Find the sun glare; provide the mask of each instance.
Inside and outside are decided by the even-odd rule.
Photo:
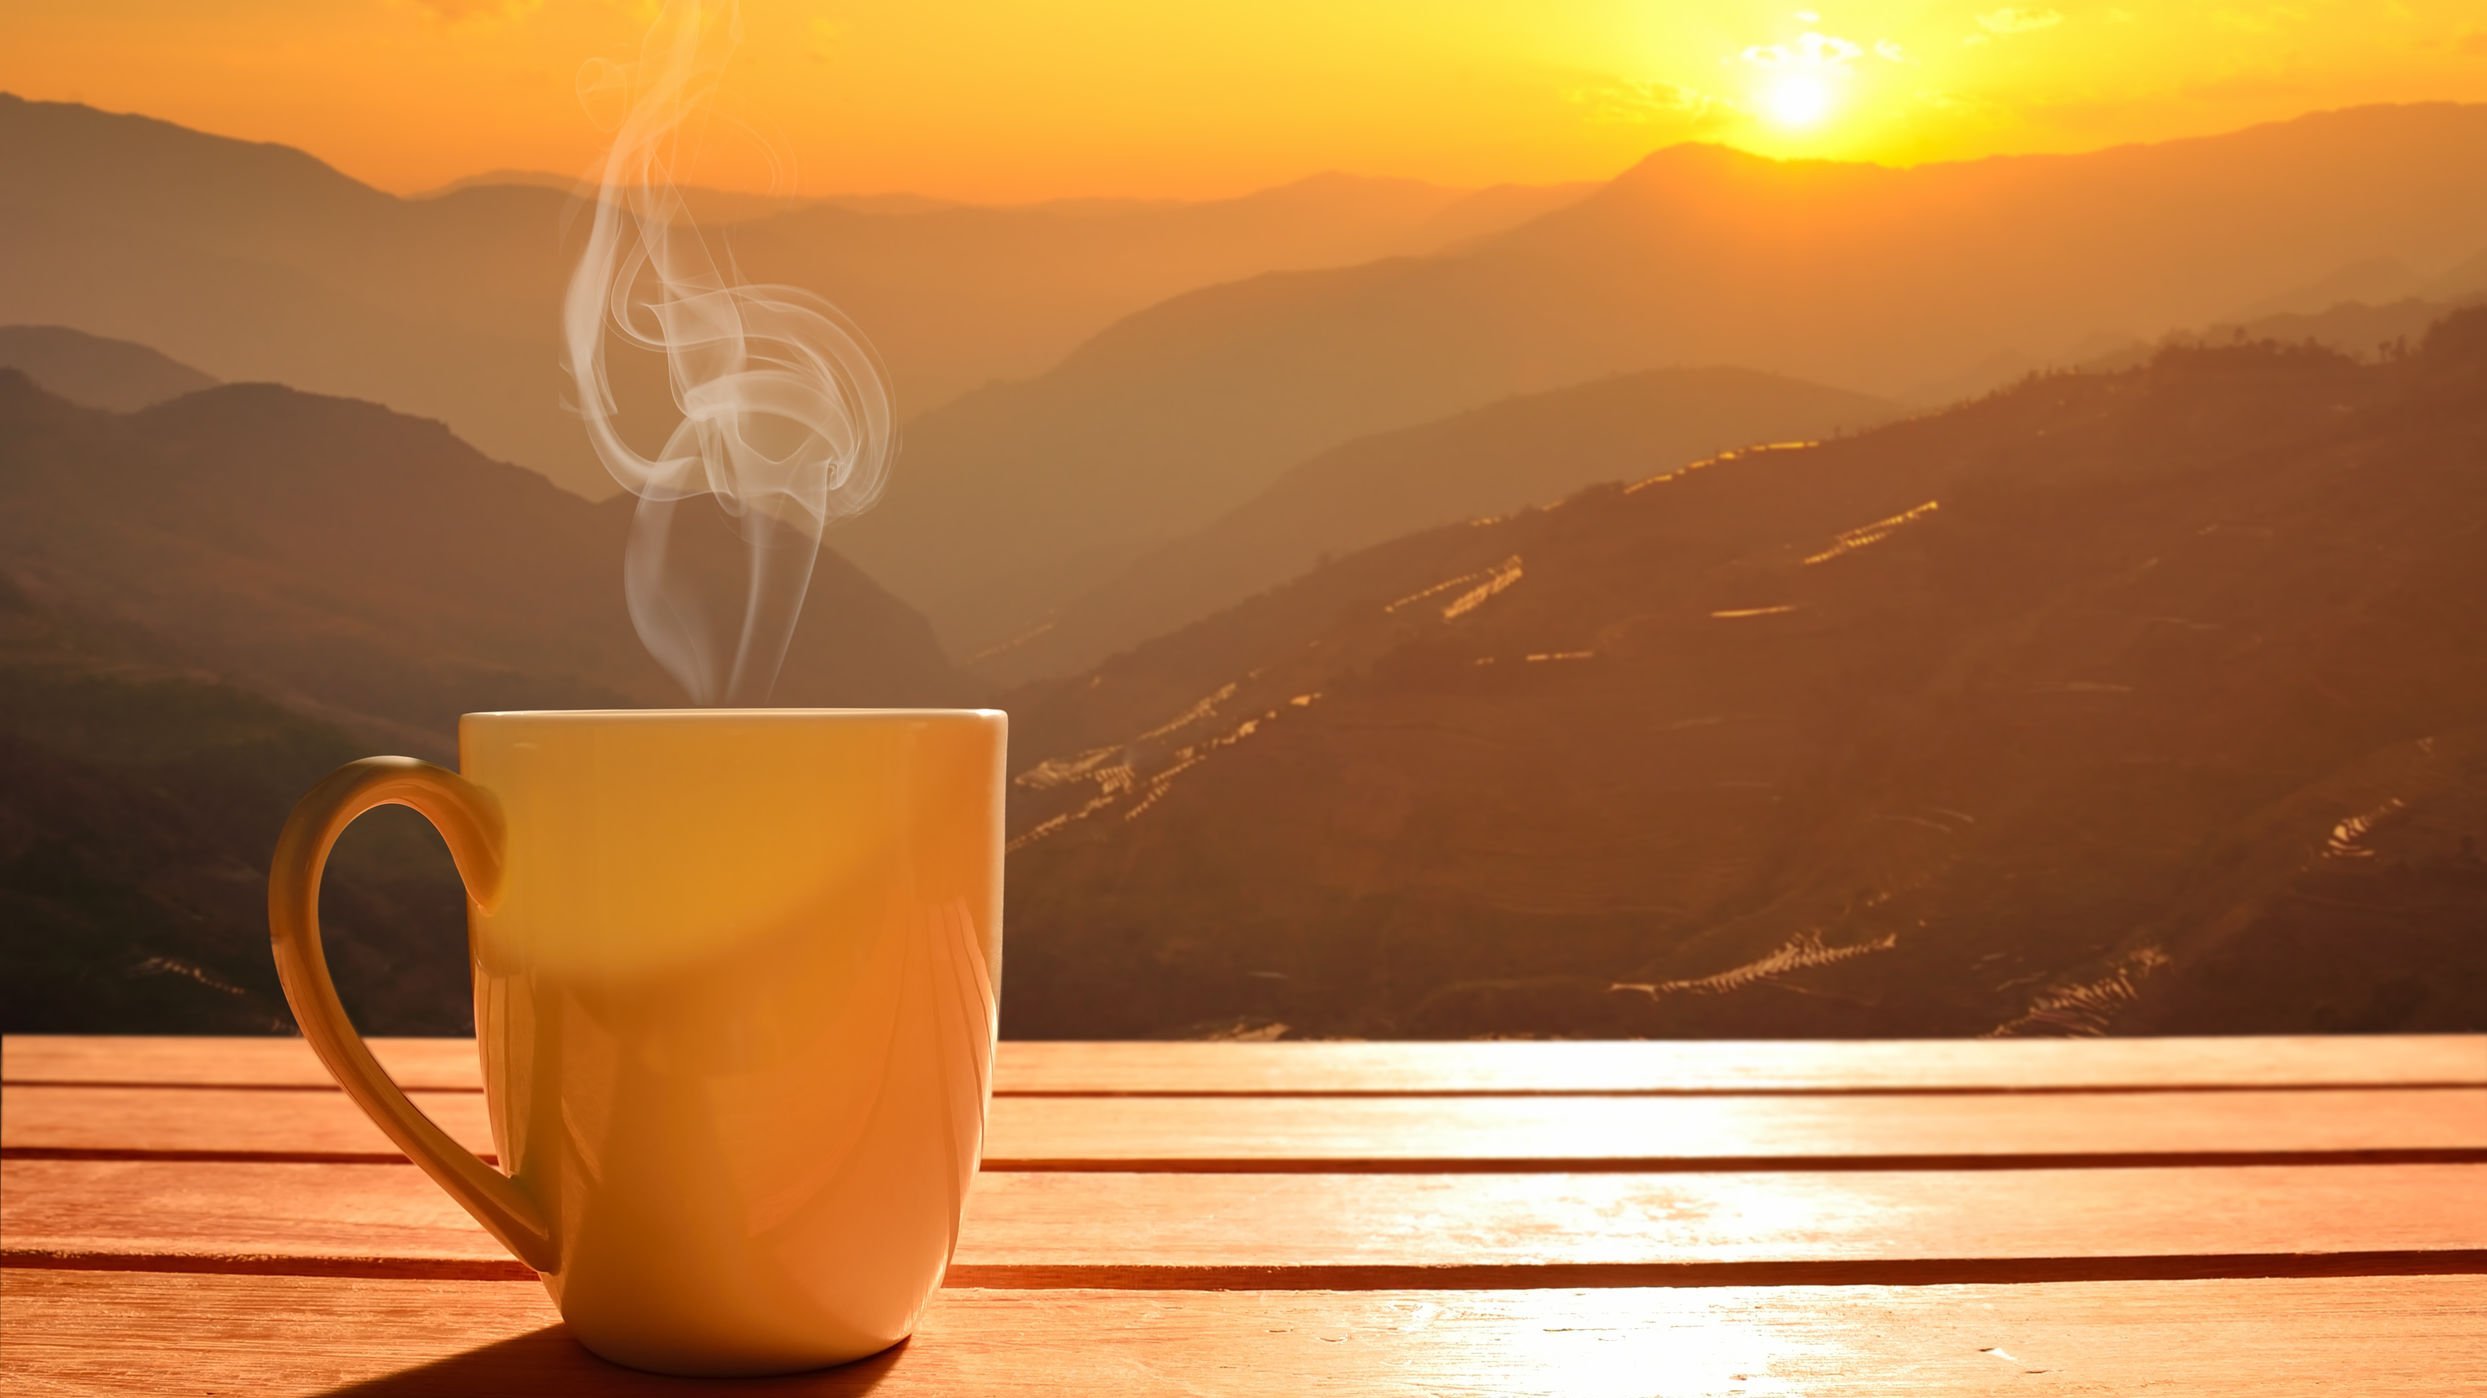
[[[1836,96],[1829,77],[1821,71],[1800,70],[1776,72],[1769,76],[1758,93],[1758,106],[1773,125],[1792,130],[1803,130],[1818,126],[1830,116],[1836,104]]]

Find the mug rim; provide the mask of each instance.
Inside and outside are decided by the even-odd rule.
[[[781,719],[786,720],[870,720],[1007,719],[1005,710],[988,708],[722,708],[677,707],[636,709],[510,710],[469,711],[460,715],[461,720],[577,721],[581,722],[672,721]]]

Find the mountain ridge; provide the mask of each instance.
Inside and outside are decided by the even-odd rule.
[[[2487,164],[2487,105],[2363,108],[2174,143],[1902,169],[1818,162],[1778,163],[1716,147],[1677,146],[1583,199],[1454,253],[1259,276],[1179,294],[1097,333],[1039,378],[978,390],[914,420],[907,465],[849,541],[858,561],[926,610],[962,654],[1024,632],[1054,606],[1245,499],[1294,462],[1353,437],[1411,425],[1502,397],[1665,364],[1726,363],[1874,392],[1904,392],[2018,343],[2067,344],[2108,329],[2132,339],[2206,321],[2378,249],[2433,265],[2471,253],[2487,220],[2487,188],[2440,179],[2449,163]]]
[[[46,605],[104,618],[155,637],[158,651],[354,729],[423,738],[438,753],[460,711],[479,708],[632,706],[676,702],[674,685],[646,656],[625,616],[620,579],[633,501],[582,502],[534,473],[484,457],[440,424],[367,403],[263,384],[222,384],[125,416],[78,408],[40,390],[20,373],[0,370],[0,427],[14,447],[0,481],[0,563]],[[971,688],[948,664],[923,621],[826,548],[778,690],[783,703],[905,706],[955,702]],[[699,552],[732,548],[724,526],[681,536]]]
[[[407,199],[359,183],[307,155],[199,133],[165,121],[6,96],[0,110],[0,319],[55,323],[151,345],[223,379],[272,380],[376,401],[446,422],[493,455],[537,469],[590,499],[616,491],[566,410],[558,307],[586,224],[574,185],[484,184]],[[838,302],[875,340],[891,371],[902,416],[994,379],[1036,373],[1094,329],[1173,292],[1263,268],[1351,261],[1499,226],[1578,193],[1564,188],[1474,201],[1466,191],[1361,177],[1321,177],[1223,201],[1014,209],[967,206],[871,210],[813,201],[704,229],[755,278],[797,284]],[[625,402],[669,403],[662,367],[621,359],[615,369]]]
[[[2363,365],[2323,350],[2267,344],[2176,346],[2129,371],[2042,375],[1988,397],[1817,446],[1733,452],[1487,524],[1442,527],[1363,550],[1080,674],[1015,692],[1013,1035],[1228,1033],[1368,1037],[2313,1032],[2470,1028],[2487,1012],[2476,919],[2487,914],[2487,632],[2470,601],[2487,582],[2487,308],[2443,319],[2407,358]]]
[[[91,335],[67,327],[43,325],[0,325],[0,369],[16,369],[48,392],[85,406],[126,413],[216,384],[214,378],[141,344]]]
[[[1352,440],[1295,465],[1250,499],[1068,603],[1034,637],[975,663],[978,673],[1013,682],[1085,668],[1112,652],[1221,609],[1262,588],[1280,583],[1323,558],[1442,524],[1551,504],[1598,481],[1635,477],[1732,447],[1867,428],[1902,411],[1887,401],[1758,371],[1715,367],[1640,371],[1493,403],[1429,423]]]

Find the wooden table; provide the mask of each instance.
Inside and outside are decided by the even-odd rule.
[[[1549,1392],[1566,1394],[2487,1392],[2487,1037],[1818,1044],[1003,1045],[988,1153],[948,1285],[910,1345],[840,1371],[740,1385],[755,1392],[1044,1394]],[[8,1038],[0,1098],[0,1364],[8,1393],[641,1393],[691,1388],[604,1365],[568,1340],[540,1287],[386,1144],[293,1040]],[[488,1144],[471,1044],[399,1040],[376,1046],[428,1112],[469,1144]]]

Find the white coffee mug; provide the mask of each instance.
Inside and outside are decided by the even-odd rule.
[[[1006,716],[994,711],[683,711],[471,713],[460,721],[461,774],[400,757],[351,763],[309,793],[286,825],[271,875],[271,927],[283,986],[306,1037],[344,1088],[411,1158],[544,1279],[570,1328],[591,1350],[631,1367],[694,1375],[787,1373],[879,1352],[908,1335],[947,1267],[980,1155],[998,1021]],[[410,805],[439,827],[467,884],[478,1037],[498,1171],[426,1120],[379,1067],[345,1018],[325,967],[316,915],[320,872],[335,838],[365,809]]]

